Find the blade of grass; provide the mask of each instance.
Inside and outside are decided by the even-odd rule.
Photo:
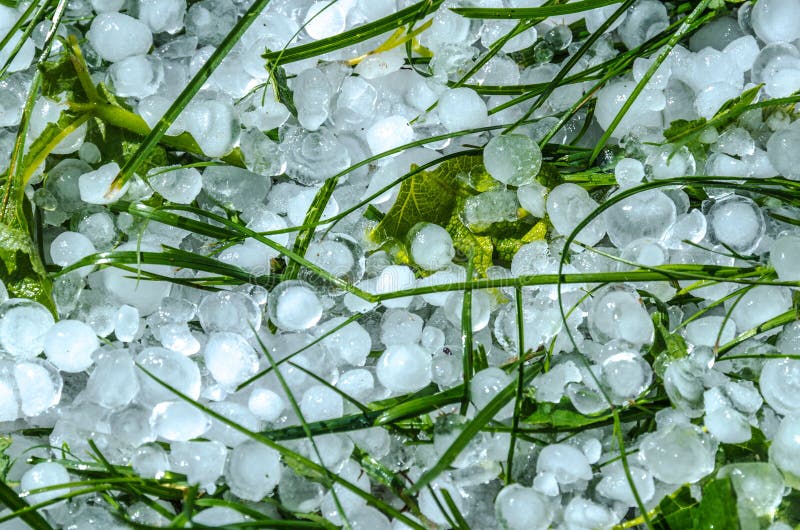
[[[31,506],[3,481],[0,481],[0,502],[10,510],[12,511],[12,518],[18,517],[31,528],[35,530],[53,530],[52,526],[35,510],[30,510]]]
[[[463,7],[451,8],[452,11],[467,18],[492,19],[518,19],[541,18],[553,17],[582,12],[619,3],[624,0],[585,0],[564,4],[530,8],[483,8]]]

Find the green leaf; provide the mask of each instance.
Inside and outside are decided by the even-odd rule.
[[[751,427],[751,438],[746,442],[734,444],[720,444],[721,453],[725,463],[735,463],[756,461],[757,462],[764,462],[768,461],[768,451],[769,443],[762,431],[755,427]]]
[[[484,276],[488,268],[493,265],[493,257],[494,249],[492,238],[488,236],[477,235],[470,231],[463,223],[457,215],[453,215],[446,227],[452,238],[456,249],[472,260],[473,266],[475,271]]]
[[[0,438],[0,481],[6,481],[7,474],[12,464],[12,460],[5,452],[10,446],[12,442],[11,436],[3,435]]]
[[[5,284],[10,296],[31,299],[44,305],[54,312],[54,308],[51,296],[51,284],[29,234],[24,228],[4,224],[0,224],[0,278]]]
[[[44,63],[40,68],[42,75],[42,95],[55,100],[65,100],[73,101],[86,98],[79,79],[76,73],[75,68],[67,53],[66,52],[59,55],[57,60]]]
[[[702,499],[697,507],[692,509],[694,530],[740,529],[735,491],[729,477],[710,480],[703,488]]]
[[[415,173],[401,184],[397,199],[387,214],[373,231],[372,238],[378,242],[382,242],[388,239],[404,240],[409,230],[419,222],[429,222],[444,226],[448,223],[456,205],[456,196],[459,190],[457,179],[460,173],[469,171],[475,166],[477,157],[460,157],[443,163],[434,170]]]
[[[280,103],[284,104],[291,114],[295,117],[297,117],[297,111],[293,97],[293,91],[289,88],[287,75],[284,68],[280,66],[274,67],[267,63],[267,69],[271,72],[271,76],[277,98]]]
[[[89,123],[86,140],[102,147],[105,161],[114,161],[121,167],[136,153],[142,143],[143,138],[135,133],[106,123],[98,118],[92,118]],[[148,156],[143,161],[139,169],[140,175],[146,175],[149,170],[155,167],[161,167],[169,165],[166,151],[164,147],[157,145],[148,152]]]
[[[673,493],[667,496],[659,503],[658,507],[659,515],[653,521],[654,528],[661,530],[668,530],[691,529],[693,526],[692,510],[698,503],[691,495],[689,485],[685,485]]]
[[[561,430],[574,430],[608,420],[613,416],[609,414],[597,416],[588,416],[567,408],[561,408],[557,405],[546,403],[538,406],[534,412],[524,419],[524,423],[540,426],[544,426]]]

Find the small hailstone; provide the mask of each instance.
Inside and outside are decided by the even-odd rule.
[[[234,332],[244,336],[250,336],[260,328],[262,319],[261,310],[252,298],[243,293],[234,291],[220,291],[205,296],[198,306],[197,315],[203,330],[209,333],[220,331]]]
[[[164,69],[160,59],[150,55],[134,55],[115,63],[109,67],[107,75],[115,94],[122,97],[128,97],[143,98],[155,94],[162,83],[164,78]]]
[[[139,0],[138,5],[138,19],[147,24],[153,33],[161,33],[165,32],[174,34],[184,27],[184,17],[186,13],[186,0]]]
[[[472,331],[476,332],[480,331],[488,326],[491,315],[491,299],[488,293],[476,290],[471,292],[471,319]],[[445,303],[445,317],[455,326],[460,326],[463,318],[462,313],[463,313],[464,295],[463,291],[453,291],[448,296]]]
[[[401,116],[394,115],[377,121],[366,131],[366,139],[372,154],[379,154],[409,143],[414,139],[414,132],[407,119]]]
[[[373,374],[369,371],[359,367],[358,369],[350,370],[342,374],[336,385],[338,389],[355,399],[359,401],[366,400],[374,389],[375,383]]]
[[[557,231],[564,236],[569,235],[577,226],[581,222],[599,206],[589,195],[586,190],[575,184],[565,183],[557,186],[551,190],[547,197],[546,208],[550,220]],[[602,218],[596,218],[577,234],[576,240],[587,245],[594,245],[605,235],[605,228]]]
[[[495,499],[495,516],[505,530],[543,530],[549,527],[553,517],[553,510],[548,500],[531,488],[524,487],[518,484],[512,484],[503,488]]]
[[[487,171],[496,180],[504,184],[514,186],[520,186],[533,183],[540,169],[542,161],[542,155],[538,145],[533,139],[528,136],[519,134],[509,134],[494,137],[486,145],[483,152],[483,161]]]
[[[653,337],[653,324],[646,309],[634,294],[625,290],[609,289],[595,297],[593,308],[589,313],[588,323],[591,335],[597,340],[604,341],[615,339],[623,340],[636,345],[643,345],[651,342]]]
[[[25,416],[37,416],[51,407],[59,403],[63,386],[63,380],[57,369],[50,363],[39,358],[18,362],[14,367],[14,376],[20,400],[20,407]]]
[[[66,267],[89,255],[93,254],[96,250],[90,239],[81,233],[77,232],[66,231],[58,235],[53,241],[50,246],[50,253],[53,263],[62,267]],[[91,270],[91,267],[83,267],[77,270],[82,276],[86,276]]]
[[[396,393],[414,392],[423,388],[431,382],[431,355],[415,344],[396,344],[388,347],[378,360],[376,372],[379,380],[386,388]]]
[[[470,382],[470,398],[472,402],[478,410],[485,408],[492,399],[502,390],[512,382],[513,378],[500,368],[494,367],[490,367],[475,373]],[[514,410],[514,401],[512,400],[497,414],[496,419],[504,419],[513,416]]]
[[[800,236],[788,234],[780,236],[775,239],[770,250],[770,260],[778,276],[781,281],[796,281],[800,280]]]
[[[640,161],[632,158],[622,158],[617,164],[615,168],[615,177],[620,188],[629,188],[640,184],[644,177],[644,166]]]
[[[43,351],[46,334],[54,324],[54,319],[51,313],[42,305],[31,300],[19,298],[11,298],[0,304],[0,348],[8,355],[16,359],[27,359],[35,357]]]
[[[355,366],[360,366],[365,363],[371,348],[371,337],[364,327],[356,322],[351,322],[334,332],[330,331],[341,325],[347,319],[344,317],[336,317],[317,326],[315,333],[324,337],[319,344],[339,362],[346,363]]]
[[[202,411],[190,404],[183,401],[166,401],[157,404],[153,409],[150,421],[154,431],[161,438],[168,441],[185,441],[199,437],[206,433],[211,425],[211,419]]]
[[[44,340],[44,350],[48,360],[61,370],[67,372],[81,372],[93,364],[92,354],[99,346],[99,340],[90,326],[78,320],[61,320],[49,329]]]
[[[99,55],[104,59],[111,62],[116,62],[131,56],[147,53],[152,45],[153,41],[150,29],[140,21],[122,13],[110,12],[100,14],[95,17],[87,34],[87,38]]]
[[[314,385],[305,391],[299,404],[302,413],[304,418],[307,422],[313,422],[337,418],[342,416],[344,404],[342,396],[330,388],[322,385]]]
[[[787,415],[800,413],[800,361],[792,359],[768,359],[764,364],[759,381],[761,393],[767,403],[780,414]]]
[[[258,502],[271,493],[277,485],[281,477],[281,466],[279,453],[257,441],[248,440],[236,446],[230,453],[225,470],[225,479],[233,494],[245,500]]]
[[[384,345],[388,346],[393,344],[416,343],[421,336],[424,323],[421,317],[413,313],[400,309],[391,309],[385,313],[381,323],[381,334],[380,338]]]
[[[315,326],[319,321],[322,315],[323,307],[321,302],[311,287],[303,281],[291,280],[279,284],[271,293],[268,304],[268,310],[270,318],[275,325],[282,329],[289,331],[301,331]]]
[[[747,254],[754,251],[760,242],[766,228],[766,223],[759,207],[750,199],[737,196],[731,196],[714,204],[708,212],[708,217],[714,238],[738,253]]]
[[[783,176],[792,180],[800,180],[800,122],[795,121],[788,127],[777,131],[771,135],[766,145],[767,155],[770,162],[775,169]]]
[[[533,183],[520,186],[517,190],[517,198],[521,206],[526,210],[534,217],[539,218],[543,218],[546,212],[545,207],[545,202],[548,191],[546,187],[534,181]]]
[[[482,127],[488,125],[488,114],[485,102],[474,90],[464,87],[449,90],[440,97],[437,108],[440,121],[449,132],[458,131]]]
[[[741,506],[748,508],[759,517],[772,517],[782,500],[784,495],[785,483],[782,475],[774,464],[766,462],[742,462],[725,465],[718,471],[718,477],[729,477],[736,493],[737,503]]]
[[[796,0],[761,0],[753,5],[751,12],[751,22],[756,35],[762,40],[768,43],[775,42],[790,42],[800,37],[800,13]]]
[[[383,269],[376,279],[375,290],[376,294],[384,294],[402,290],[409,289],[414,287],[415,279],[413,271],[409,267],[402,265],[391,265]],[[400,308],[408,306],[412,297],[399,298],[384,300],[383,305],[390,308]]]
[[[228,332],[215,332],[210,334],[204,350],[205,365],[214,379],[223,386],[232,387],[242,383],[257,372],[259,364],[257,354],[244,337],[236,333]]]
[[[310,38],[314,40],[318,40],[335,36],[345,30],[347,22],[347,15],[348,9],[341,4],[337,3],[332,4],[326,1],[317,1],[310,6],[305,16],[303,28]]]
[[[147,478],[162,478],[169,469],[170,465],[167,453],[161,446],[155,443],[146,443],[136,448],[131,457],[131,467],[138,475]]]
[[[248,402],[248,408],[255,416],[264,421],[273,422],[279,418],[285,407],[284,399],[268,388],[256,387],[251,393]]]
[[[157,347],[149,347],[141,351],[136,357],[136,363],[158,378],[192,399],[199,399],[201,388],[201,378],[198,366],[192,359],[186,357],[180,353]],[[139,401],[153,404],[163,401],[174,399],[175,395],[142,371],[138,371],[138,378],[140,385]]]
[[[733,321],[722,316],[710,316],[697,319],[690,322],[686,326],[686,337],[687,341],[695,346],[699,346],[714,347],[729,342],[735,337],[736,331],[736,326]]]
[[[189,483],[203,485],[212,484],[223,474],[228,450],[222,443],[215,441],[199,442],[187,441],[171,443],[170,456],[171,469],[177,472],[185,474]]]
[[[28,469],[22,476],[20,480],[20,488],[22,492],[27,492],[34,489],[45,488],[62,484],[66,484],[71,481],[69,474],[65,467],[60,464],[53,462],[41,462]],[[68,487],[63,487],[28,495],[24,497],[28,503],[32,505],[56,499],[70,492]]]
[[[138,333],[140,325],[138,310],[134,307],[123,304],[117,311],[115,318],[114,331],[116,338],[123,342],[132,342]]]
[[[158,194],[168,201],[180,204],[189,204],[196,198],[202,188],[202,180],[200,172],[194,168],[170,167],[172,168],[160,168],[151,170],[152,176],[148,177],[148,182]]]
[[[105,289],[120,302],[135,307],[143,316],[148,315],[156,310],[162,299],[169,295],[173,284],[166,281],[154,280],[141,280],[137,278],[128,271],[112,267],[108,267],[100,272]],[[116,251],[123,251],[160,252],[161,248],[151,244],[133,241],[118,246]],[[171,267],[163,265],[141,265],[142,271],[170,277],[174,274]]]
[[[665,428],[661,428],[644,436],[640,446],[640,453],[645,465],[656,478],[669,484],[695,483],[713,471],[715,465],[716,443],[712,438],[692,425],[675,425]]]
[[[769,458],[770,462],[776,465],[783,473],[788,485],[794,488],[800,487],[800,416],[796,415],[787,415],[781,421],[779,427],[772,440],[769,450]]]
[[[81,200],[90,204],[98,204],[103,205],[115,202],[124,195],[130,183],[126,183],[121,189],[111,191],[110,185],[121,169],[115,161],[104,165],[96,170],[84,174],[79,177],[78,184]]]
[[[440,270],[450,264],[455,254],[452,237],[445,229],[438,225],[431,223],[420,223],[413,228],[409,235],[411,242],[410,248],[411,256],[415,263],[424,269],[430,271]]]
[[[637,501],[634,495],[624,469],[620,462],[615,462],[603,467],[602,477],[597,486],[597,493],[609,499],[625,503],[628,507],[637,506]],[[638,466],[630,465],[629,470],[633,480],[633,484],[642,502],[648,502],[653,496],[655,492],[655,487],[653,479],[650,473]]]
[[[578,449],[570,445],[564,444],[551,444],[544,448],[540,453],[537,462],[537,472],[548,472],[553,473],[560,485],[567,485],[572,484],[580,480],[590,480],[593,474],[591,468],[585,455]]]

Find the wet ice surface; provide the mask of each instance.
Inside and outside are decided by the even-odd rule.
[[[331,522],[357,528],[400,530],[406,524],[375,509],[348,488],[312,482],[279,453],[212,417],[208,409],[254,432],[336,421],[380,400],[456,389],[471,366],[468,404],[436,404],[422,441],[379,427],[280,442],[369,493],[382,491],[356,458],[362,452],[413,481],[433,466],[476,414],[494,405],[493,426],[512,425],[519,351],[550,351],[547,367],[522,391],[529,405],[592,416],[656,398],[670,402],[644,430],[623,420],[629,470],[623,468],[613,428],[602,425],[569,437],[545,433],[533,441],[516,438],[513,484],[502,484],[510,439],[508,429],[478,433],[417,501],[424,520],[446,529],[449,516],[444,490],[474,528],[607,528],[628,518],[640,499],[649,510],[684,484],[701,484],[713,477],[730,477],[741,509],[769,519],[790,487],[800,487],[800,360],[800,328],[792,322],[794,285],[748,286],[678,277],[668,281],[567,284],[526,286],[518,291],[508,286],[515,277],[533,277],[561,273],[624,273],[666,265],[765,267],[765,280],[800,280],[800,239],[795,208],[747,190],[747,179],[800,178],[800,122],[783,107],[748,113],[718,128],[707,128],[690,147],[665,142],[664,129],[676,120],[710,119],[733,97],[762,84],[757,101],[788,97],[800,88],[798,0],[761,0],[724,14],[671,50],[621,120],[615,120],[658,54],[635,59],[630,72],[593,91],[592,81],[562,85],[527,116],[533,123],[518,123],[535,99],[505,108],[510,96],[481,94],[492,87],[548,83],[582,44],[567,24],[582,22],[593,32],[616,10],[615,5],[540,23],[509,39],[498,53],[462,80],[477,58],[515,26],[510,19],[466,19],[446,8],[468,5],[453,0],[429,16],[430,26],[412,44],[433,54],[429,64],[409,67],[403,46],[369,54],[390,35],[283,66],[292,104],[276,88],[260,54],[322,40],[412,5],[407,0],[271,1],[167,132],[171,137],[186,132],[197,145],[196,157],[173,152],[118,190],[108,190],[121,165],[83,125],[60,141],[44,174],[35,176],[29,195],[43,217],[46,264],[64,269],[100,251],[162,253],[166,247],[205,257],[237,272],[239,286],[215,281],[216,272],[148,262],[131,268],[83,265],[54,280],[55,314],[37,302],[0,292],[0,420],[10,433],[26,426],[51,430],[36,442],[52,446],[50,457],[88,459],[90,438],[111,462],[153,479],[177,472],[209,495],[226,485],[230,496],[269,512],[269,496],[291,511],[319,513]],[[246,0],[70,2],[66,17],[90,65],[91,75],[152,128],[250,5]],[[453,176],[470,194],[457,200],[460,234],[451,223],[416,222],[388,243],[368,235],[392,206],[432,208],[399,195],[396,181],[423,163],[480,146],[482,169]],[[662,2],[641,0],[620,17],[577,64],[576,73],[646,42],[673,22]],[[25,37],[17,31],[0,55],[20,43],[0,91],[0,145],[9,160],[36,57],[47,27]],[[613,123],[612,144],[593,169],[613,187],[552,179],[553,148],[581,133],[590,148]],[[55,461],[26,465],[16,478],[31,503],[58,499],[80,474]],[[434,287],[467,280],[465,232],[471,241],[496,243],[495,263],[473,274],[509,283],[486,289],[437,291]],[[82,497],[49,507],[46,516],[65,528],[113,520],[93,499]],[[112,204],[187,205],[183,220],[206,222],[209,234],[138,218]],[[771,441],[766,461],[715,464],[719,447],[749,442],[755,431]],[[281,278],[298,231],[316,209],[322,211],[296,278]],[[57,121],[66,103],[41,97],[31,111],[30,139]],[[193,521],[214,527],[247,521],[248,515],[216,505],[198,512]],[[588,94],[596,94],[592,121],[581,112],[543,146],[541,140],[566,111]],[[513,223],[542,221],[547,233],[500,248]],[[225,226],[198,213],[205,211],[248,229],[248,233],[221,241]],[[729,177],[729,187],[681,186],[702,175]],[[127,508],[142,522],[165,522],[163,514],[135,504]],[[464,363],[464,329],[471,333],[481,366]],[[336,189],[324,206],[315,200],[326,179],[341,173]],[[542,2],[485,0],[481,7],[538,7]],[[0,5],[0,27],[11,29],[21,12]],[[515,63],[519,51],[531,54],[532,65]],[[424,139],[472,129],[464,137]],[[364,293],[385,297],[380,303],[358,296]],[[423,295],[391,294],[419,287]],[[664,329],[676,340],[664,346]],[[603,204],[606,211],[585,222]]]

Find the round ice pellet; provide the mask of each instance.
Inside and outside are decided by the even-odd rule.
[[[780,280],[785,281],[796,281],[800,280],[800,236],[792,235],[784,235],[777,238],[774,242],[770,251],[770,259]]]
[[[230,332],[215,332],[210,335],[204,350],[205,365],[214,379],[223,386],[232,387],[246,380],[257,372],[259,364],[257,354],[244,337],[238,334]]]
[[[488,142],[483,151],[483,161],[487,171],[496,180],[504,184],[514,186],[520,186],[533,183],[540,169],[542,161],[542,155],[538,145],[531,137],[519,134],[498,135]]]
[[[377,121],[366,131],[366,139],[370,149],[373,154],[379,154],[409,143],[414,139],[414,132],[407,119],[401,116],[394,115]]]
[[[34,357],[43,351],[46,334],[54,324],[54,319],[52,315],[43,305],[31,300],[19,298],[11,298],[0,304],[0,348],[13,357],[19,359],[26,359]]]
[[[298,280],[291,280],[280,283],[271,293],[268,304],[268,310],[270,318],[275,325],[282,329],[289,331],[299,331],[311,328],[318,323],[322,315],[323,305],[309,284]]]
[[[23,474],[20,480],[20,488],[22,492],[26,492],[36,489],[45,488],[62,484],[66,484],[70,482],[70,477],[68,472],[65,467],[60,464],[53,462],[42,462],[33,466]],[[69,492],[69,487],[64,487],[27,495],[25,498],[29,504],[33,505],[58,498]]]
[[[312,422],[326,420],[340,417],[343,413],[343,400],[340,394],[339,394],[329,387],[321,385],[314,385],[304,392],[299,405],[304,418],[308,422]]]
[[[760,0],[754,4],[751,11],[751,21],[753,29],[759,38],[767,43],[776,42],[790,42],[800,37],[800,6],[796,0]]]
[[[93,21],[90,28],[86,35],[89,41],[97,53],[104,59],[111,62],[116,62],[131,56],[145,54],[149,51],[153,41],[150,29],[142,22],[125,14],[113,12],[99,14]]]
[[[203,435],[211,426],[211,419],[202,411],[190,404],[183,401],[165,401],[157,404],[153,409],[150,421],[155,433],[166,441],[186,441]]]
[[[66,267],[96,252],[95,247],[89,238],[78,232],[67,231],[58,235],[53,241],[50,246],[50,253],[53,263],[62,267]],[[91,266],[79,268],[78,271],[82,276],[86,276],[92,270]]]
[[[716,240],[725,245],[735,252],[742,254],[747,254],[753,252],[761,241],[765,231],[766,224],[760,209],[753,201],[744,197],[732,196],[715,203],[709,211],[708,216],[712,233]]]
[[[417,391],[429,384],[431,380],[431,355],[416,344],[397,344],[388,346],[378,361],[376,373],[379,380],[383,386],[395,393],[404,393]]]
[[[482,127],[488,125],[488,114],[485,102],[474,90],[464,87],[447,90],[440,98],[437,107],[440,121],[448,132],[452,132]]]
[[[272,492],[280,480],[281,474],[280,456],[278,452],[256,441],[249,440],[236,446],[230,453],[225,471],[225,478],[233,494],[243,499],[253,501],[259,501]]]
[[[285,407],[284,400],[276,393],[266,388],[257,387],[252,391],[248,400],[248,407],[251,412],[260,419],[269,422],[274,422],[279,418]]]
[[[409,235],[411,256],[415,263],[426,270],[433,271],[442,269],[451,263],[455,253],[452,237],[445,229],[438,225],[431,223],[420,223],[411,230]]]
[[[99,341],[92,328],[83,322],[76,320],[61,320],[49,329],[44,340],[44,351],[49,361],[62,371],[69,372],[79,372],[85,370],[93,364],[92,354],[99,346]]]

